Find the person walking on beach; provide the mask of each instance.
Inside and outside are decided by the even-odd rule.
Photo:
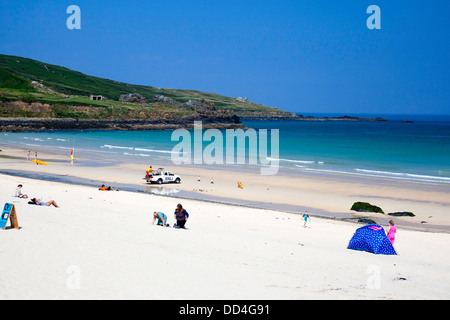
[[[164,213],[155,211],[153,216],[154,218],[152,224],[153,225],[155,224],[156,220],[158,220],[157,225],[159,225],[165,227],[169,227],[169,225],[167,222],[167,217]]]
[[[302,217],[303,217],[304,222],[304,226],[302,227],[306,228],[307,227],[307,223],[309,216],[308,212],[306,211],[305,211]]]
[[[38,165],[38,161],[37,163],[38,159],[38,154],[36,150],[35,154],[35,158],[37,166]]]
[[[393,220],[391,220],[389,221],[390,227],[389,231],[387,235],[387,236],[392,245],[394,245],[395,239],[396,227]]]
[[[28,151],[27,160],[27,161],[31,161],[31,151]]]
[[[185,229],[185,225],[189,217],[189,215],[187,211],[185,210],[181,204],[178,204],[176,210],[175,208],[174,216],[177,222],[176,223],[174,226],[174,228],[181,228]]]

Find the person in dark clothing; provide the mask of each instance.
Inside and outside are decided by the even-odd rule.
[[[185,228],[185,225],[189,217],[189,215],[187,211],[185,210],[181,204],[178,204],[176,210],[175,208],[174,217],[176,220],[176,224],[174,224],[174,228]]]

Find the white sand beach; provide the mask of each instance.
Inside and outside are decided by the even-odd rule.
[[[10,229],[0,231],[0,299],[277,299],[450,299],[450,257],[447,253],[450,242],[450,234],[398,229],[395,245],[398,256],[377,255],[346,249],[351,236],[360,225],[346,222],[314,218],[305,229],[300,215],[281,212],[249,208],[121,191],[102,192],[95,188],[0,175],[0,203],[12,203],[16,206],[20,230]],[[167,214],[170,224],[174,224],[173,211],[179,201],[190,214],[186,230],[160,227],[152,224],[152,211],[161,211]],[[24,185],[23,192],[33,197],[56,201],[60,208],[29,205],[26,199],[13,198],[15,187],[20,183]]]

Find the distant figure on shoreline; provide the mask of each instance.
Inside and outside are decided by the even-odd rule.
[[[27,161],[31,161],[31,151],[28,151],[27,160]]]
[[[389,221],[390,225],[390,228],[388,233],[387,236],[392,245],[394,245],[395,239],[396,230],[396,226],[394,225],[394,221],[392,220]]]
[[[146,179],[148,180],[151,175],[152,175],[153,171],[152,166],[149,166],[149,167],[146,172]]]
[[[307,223],[309,216],[308,212],[306,211],[305,211],[302,217],[303,217],[304,222],[304,226],[302,227],[306,228],[307,227]]]
[[[107,187],[104,185],[103,185],[98,189],[101,191],[118,191],[118,189],[116,189],[111,186]]]

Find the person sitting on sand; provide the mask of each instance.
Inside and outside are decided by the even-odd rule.
[[[181,228],[185,229],[185,225],[189,217],[189,215],[187,211],[185,210],[181,204],[178,204],[176,210],[175,208],[174,216],[177,222],[176,223],[174,226],[174,228]]]
[[[16,191],[15,192],[15,197],[26,199],[28,199],[28,196],[27,195],[22,193],[22,191],[21,191],[23,186],[20,183],[17,187]]]
[[[56,207],[56,208],[60,208],[59,207],[54,200],[48,201],[49,202],[44,202],[40,199],[32,198],[30,204],[34,204],[40,206],[50,206],[52,205]]]
[[[157,225],[164,226],[162,227],[167,227],[171,226],[167,223],[167,217],[164,213],[155,211],[153,216],[154,218],[152,224],[154,225],[156,220],[158,220]]]

